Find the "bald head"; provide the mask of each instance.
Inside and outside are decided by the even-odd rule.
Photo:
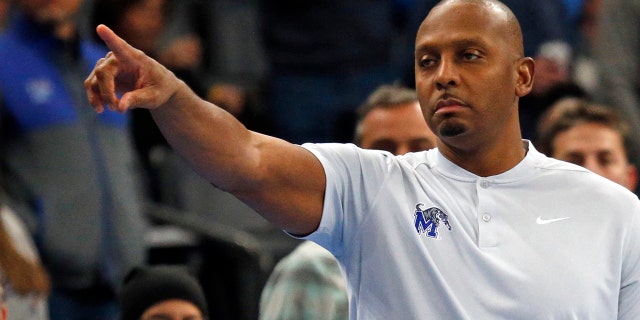
[[[432,9],[422,23],[416,35],[415,58],[416,87],[425,118],[429,126],[438,136],[439,147],[443,145],[460,150],[480,152],[483,147],[491,148],[504,145],[506,139],[516,152],[521,152],[521,137],[518,114],[518,100],[531,91],[535,64],[532,58],[524,57],[522,37],[518,21],[510,9],[500,2],[491,0],[444,0]]]
[[[426,21],[432,16],[443,14],[450,9],[461,10],[461,5],[474,5],[478,6],[480,10],[484,10],[491,18],[489,19],[500,27],[495,30],[500,32],[495,35],[502,34],[509,47],[513,49],[518,56],[524,56],[523,38],[521,28],[517,19],[513,12],[502,2],[495,0],[442,0],[432,9],[425,20]]]

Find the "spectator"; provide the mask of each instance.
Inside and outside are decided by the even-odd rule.
[[[425,123],[422,114],[415,91],[398,85],[384,85],[377,88],[358,109],[358,116],[354,137],[354,143],[362,148],[388,151],[393,154],[398,155],[425,150],[435,147],[437,138]]]
[[[158,265],[149,267],[137,267],[131,270],[125,278],[120,296],[120,302],[122,313],[121,320],[155,320],[159,319],[168,320],[203,320],[208,319],[206,299],[202,289],[196,278],[192,276],[184,270],[174,266],[162,266]]]
[[[572,98],[567,98],[559,101],[551,107],[541,119],[539,126],[539,140],[537,144],[540,151],[552,157],[582,166],[619,184],[634,192],[638,181],[637,168],[631,163],[627,150],[630,143],[630,126],[609,107],[594,104],[582,99]]]
[[[261,298],[260,319],[348,319],[348,304],[345,284],[335,258],[325,249],[307,240],[277,264],[266,285]],[[430,149],[436,146],[436,138],[424,121],[415,91],[396,85],[383,85],[376,89],[358,109],[359,119],[357,123],[354,138],[356,144],[366,149],[384,150],[398,155]]]
[[[125,271],[132,265],[141,263],[144,259],[144,238],[145,222],[142,212],[141,192],[137,172],[138,168],[127,126],[128,117],[112,111],[99,116],[86,111],[88,102],[82,86],[82,81],[90,69],[105,52],[104,47],[79,36],[76,22],[77,14],[83,2],[79,0],[43,1],[18,0],[14,2],[15,14],[0,40],[0,61],[4,61],[0,73],[0,159],[4,184],[7,194],[19,204],[13,208],[28,222],[51,280],[52,288],[49,298],[50,320],[97,319],[113,320],[118,313],[115,293]]]
[[[348,301],[346,285],[336,260],[329,251],[310,241],[305,241],[276,265],[263,290],[260,301],[260,310],[259,319],[264,320],[324,319],[331,320],[349,319],[348,312]]]

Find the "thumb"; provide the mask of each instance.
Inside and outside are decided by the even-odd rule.
[[[146,87],[141,89],[125,93],[121,98],[116,111],[123,112],[129,109],[139,108],[143,108],[152,109],[163,103],[163,101],[159,101],[159,95],[154,92],[154,87]]]

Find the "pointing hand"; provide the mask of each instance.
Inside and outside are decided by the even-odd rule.
[[[175,93],[180,86],[181,81],[176,78],[173,73],[157,62],[129,44],[104,25],[99,25],[96,30],[99,36],[111,50],[105,57],[98,60],[94,68],[84,83],[89,101],[97,112],[103,112],[106,104],[111,110],[122,112],[134,108],[140,108],[155,109],[165,104]],[[119,99],[117,95],[122,95]]]

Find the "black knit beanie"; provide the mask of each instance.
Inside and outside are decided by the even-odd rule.
[[[206,300],[202,289],[198,281],[184,270],[177,267],[167,266],[153,266],[149,267],[136,267],[128,273],[124,280],[122,290],[120,294],[121,320],[139,320],[143,313],[150,307],[165,300],[175,299],[184,300],[192,303],[199,308],[205,318],[208,318],[207,311]]]

